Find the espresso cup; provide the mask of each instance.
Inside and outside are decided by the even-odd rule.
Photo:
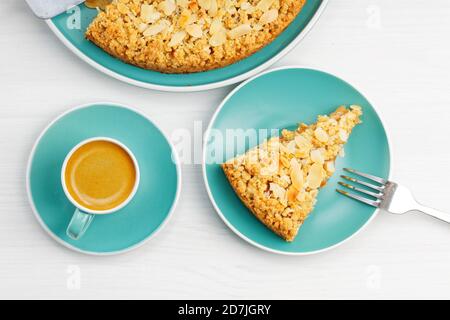
[[[74,240],[80,239],[85,233],[96,215],[102,215],[111,214],[125,207],[132,200],[138,189],[140,178],[139,166],[133,153],[122,143],[114,139],[103,137],[95,137],[83,141],[78,144],[69,152],[64,161],[61,172],[61,183],[66,196],[76,209],[66,231],[67,235]]]

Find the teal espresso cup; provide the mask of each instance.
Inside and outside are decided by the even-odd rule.
[[[132,200],[138,189],[140,178],[140,173],[137,161],[131,150],[122,143],[114,139],[105,137],[95,137],[83,141],[78,144],[69,152],[64,161],[61,172],[61,181],[64,192],[69,201],[74,205],[75,211],[66,231],[67,235],[74,240],[80,239],[90,226],[96,215],[105,215],[114,213],[122,209]],[[90,188],[96,192],[90,193]]]

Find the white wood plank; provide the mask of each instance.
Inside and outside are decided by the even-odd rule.
[[[180,204],[172,221],[156,239],[137,251],[122,256],[103,258],[88,257],[68,251],[49,238],[36,222],[28,205],[25,189],[25,168],[28,155],[35,138],[50,120],[71,106],[97,100],[119,101],[138,107],[155,120],[169,134],[179,127],[192,130],[194,121],[203,121],[205,128],[215,108],[231,88],[199,93],[177,94],[155,92],[129,86],[99,73],[78,59],[63,46],[41,21],[34,18],[23,1],[0,1],[0,91],[0,218],[0,298],[362,298],[449,298],[450,226],[419,215],[398,217],[382,214],[358,237],[336,250],[312,257],[296,258],[273,255],[254,248],[237,238],[216,215],[205,193],[199,165],[183,166],[184,184]],[[395,159],[395,178],[413,189],[419,200],[449,212],[448,191],[450,152],[448,146],[450,107],[450,44],[448,40],[450,2],[446,0],[422,1],[392,0],[332,0],[323,17],[303,42],[277,65],[303,64],[336,72],[366,93],[380,111],[391,133]],[[81,272],[81,288],[77,289],[66,285],[78,267]]]

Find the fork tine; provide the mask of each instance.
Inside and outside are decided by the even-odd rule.
[[[383,197],[383,193],[376,193],[360,188],[354,186],[343,182],[338,182],[340,185],[350,189],[353,190],[366,194],[377,199],[381,199]]]
[[[382,178],[369,174],[363,173],[359,171],[349,168],[344,168],[345,171],[364,177],[370,180],[374,181],[383,185],[385,185],[388,181]]]
[[[339,189],[336,189],[336,191],[343,195],[355,200],[359,201],[374,207],[378,208],[380,205],[380,200],[375,200],[377,201],[367,199],[365,198],[352,193],[347,192]]]
[[[385,187],[383,186],[377,186],[370,183],[365,182],[351,177],[345,175],[341,175],[342,178],[365,186],[378,191],[383,191]]]

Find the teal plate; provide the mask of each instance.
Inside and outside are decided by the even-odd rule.
[[[298,16],[285,31],[270,44],[258,52],[239,62],[223,68],[206,72],[186,74],[165,74],[143,69],[124,63],[108,54],[90,42],[86,40],[84,36],[86,29],[97,14],[96,10],[89,9],[82,5],[78,6],[79,9],[71,9],[66,13],[47,21],[50,27],[62,42],[82,59],[101,71],[111,76],[128,83],[146,88],[169,91],[195,91],[211,89],[233,84],[251,77],[274,63],[293,48],[306,34],[318,19],[329,0],[309,0]],[[74,23],[74,19],[80,19],[80,28]]]
[[[215,208],[226,224],[241,237],[257,247],[276,253],[301,255],[315,253],[334,247],[348,239],[368,223],[377,214],[375,208],[364,205],[340,195],[335,191],[339,175],[346,166],[387,178],[390,171],[390,152],[388,138],[382,122],[370,102],[352,86],[337,77],[321,71],[304,68],[290,67],[269,71],[246,82],[235,89],[223,102],[212,119],[205,137],[203,174],[208,193]],[[241,202],[230,186],[218,163],[222,162],[244,152],[256,144],[249,142],[236,147],[236,142],[226,138],[226,129],[272,129],[295,128],[297,122],[314,123],[319,114],[328,114],[333,111],[340,105],[350,105],[357,104],[363,107],[363,123],[355,129],[345,148],[346,157],[337,159],[335,174],[319,194],[316,207],[304,224],[294,242],[287,243],[269,230],[253,216]]]
[[[100,103],[75,108],[57,118],[46,128],[37,141],[30,156],[27,175],[27,185],[30,202],[36,216],[43,227],[58,242],[70,248],[83,253],[103,255],[121,253],[137,247],[154,236],[165,224],[172,213],[178,199],[181,182],[180,171],[176,153],[172,153],[173,148],[162,132],[144,115],[130,108],[110,103]],[[66,236],[65,232],[75,209],[66,197],[61,184],[60,173],[65,156],[78,143],[88,138],[99,136],[111,137],[122,142],[133,152],[139,164],[141,176],[139,189],[131,202],[123,209],[113,214],[96,216],[91,226],[82,239],[75,241]]]

